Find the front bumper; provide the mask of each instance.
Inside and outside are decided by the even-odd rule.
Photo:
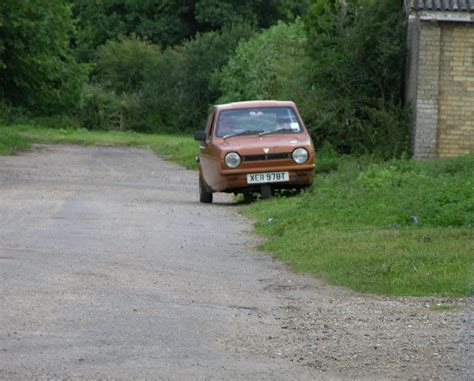
[[[261,184],[247,184],[247,174],[255,173],[289,171],[289,181],[285,182],[270,183],[269,185],[274,189],[285,189],[302,188],[310,186],[313,182],[314,178],[314,173],[315,165],[309,164],[296,169],[284,168],[278,169],[274,168],[268,169],[252,169],[230,170],[225,170],[221,171],[221,180],[217,185],[217,191],[224,192],[233,192],[237,193],[259,191]]]

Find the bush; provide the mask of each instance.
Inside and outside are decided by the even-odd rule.
[[[141,110],[140,101],[137,95],[131,94],[126,94],[118,95],[113,91],[104,89],[97,85],[86,85],[81,105],[74,115],[82,126],[89,129],[106,130],[114,129],[121,130],[145,130],[144,121],[141,115]]]
[[[308,62],[308,58],[304,51],[305,43],[305,37],[302,23],[298,22],[291,24],[280,22],[276,25],[256,35],[248,41],[241,42],[233,55],[219,73],[220,88],[223,94],[218,102],[227,102],[260,99],[289,99],[302,98],[302,94],[307,90],[308,74],[304,67]]]
[[[138,93],[143,87],[143,83],[146,70],[156,61],[159,53],[159,47],[132,36],[129,38],[122,38],[118,41],[110,40],[98,48],[97,53],[96,66],[93,75],[94,79],[98,82],[105,88],[113,91],[117,94],[122,94],[126,93],[131,94]]]
[[[178,47],[165,49],[148,70],[145,76],[145,84],[143,94],[143,110],[146,116],[147,129],[151,131],[190,131],[202,128],[210,105],[219,97],[220,93],[215,81],[215,74],[228,60],[240,40],[248,38],[253,32],[248,25],[237,25],[218,32],[210,32],[198,35],[193,39]]]
[[[407,110],[403,107],[401,98],[405,55],[405,14],[402,3],[391,0],[359,0],[348,2],[346,8],[342,7],[341,3],[328,0],[315,0],[310,11],[304,18],[308,39],[308,50],[311,57],[311,83],[317,95],[314,106],[317,110],[317,117],[309,124],[317,144],[327,140],[336,147],[339,152],[363,154],[374,153],[385,158],[398,157],[407,152],[409,143],[408,116]]]
[[[143,91],[143,95],[142,104],[146,121],[146,130],[149,132],[165,132],[182,131],[185,129],[182,123],[182,114],[189,111],[189,107],[184,106],[182,89],[183,89],[184,55],[182,48],[168,48],[162,52],[154,63],[145,74],[145,83]]]
[[[235,53],[220,72],[219,77],[222,96],[218,101],[226,102],[256,99],[289,99],[296,102],[317,147],[328,143],[340,153],[359,154],[374,154],[385,159],[402,156],[409,148],[409,114],[401,103],[402,75],[404,58],[405,18],[402,6],[391,1],[358,0],[350,4],[345,14],[338,6],[338,2],[326,0],[315,0],[310,12],[304,19],[304,24],[298,20],[291,24],[280,23],[256,35],[248,41],[240,43]]]
[[[292,100],[296,103],[307,126],[312,131],[312,127],[318,118],[317,95],[311,83],[309,70],[310,58],[307,52],[307,41],[303,23],[299,20],[289,24],[282,22],[256,35],[248,41],[241,42],[229,61],[219,73],[219,83],[222,94],[219,103],[258,99]],[[326,140],[326,135],[319,136],[313,135],[313,139],[318,146],[323,145]]]

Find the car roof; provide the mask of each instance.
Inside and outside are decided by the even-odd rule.
[[[220,111],[224,110],[243,109],[249,108],[266,107],[295,107],[294,102],[290,101],[286,101],[264,100],[259,100],[255,101],[246,101],[229,103],[225,104],[215,105],[212,107]]]

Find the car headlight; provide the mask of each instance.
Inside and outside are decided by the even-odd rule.
[[[240,165],[241,161],[240,155],[234,152],[229,152],[225,157],[225,162],[226,166],[233,169],[238,167]]]
[[[298,164],[301,164],[305,163],[308,159],[309,155],[307,150],[303,148],[298,148],[293,151],[292,156],[293,160]]]

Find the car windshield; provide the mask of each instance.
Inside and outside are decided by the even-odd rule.
[[[301,132],[302,129],[293,109],[286,107],[265,107],[261,108],[229,110],[220,112],[217,124],[216,136],[225,138],[239,135],[256,134],[265,135],[275,133]]]

